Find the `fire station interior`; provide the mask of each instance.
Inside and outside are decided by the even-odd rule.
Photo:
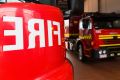
[[[63,14],[64,22],[64,37],[66,54],[66,58],[69,60],[73,67],[74,76],[74,80],[120,80],[120,57],[119,59],[120,53],[120,0],[0,0],[1,3],[16,2],[24,2],[40,4],[45,4],[54,6],[60,8]],[[110,23],[110,24],[107,23],[111,22]]]

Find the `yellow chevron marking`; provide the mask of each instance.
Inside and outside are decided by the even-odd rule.
[[[90,35],[87,35],[83,36],[79,36],[80,39],[92,39],[92,36]]]

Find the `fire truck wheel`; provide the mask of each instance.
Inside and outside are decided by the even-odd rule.
[[[83,50],[83,46],[80,44],[78,48],[78,56],[79,60],[85,62],[86,61],[86,57],[84,55]]]

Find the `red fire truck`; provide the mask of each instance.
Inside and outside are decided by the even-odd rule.
[[[69,33],[65,34],[67,38],[66,37],[66,41],[68,44],[68,49],[72,50],[76,50],[78,52],[79,58],[80,60],[85,61],[89,58],[100,59],[106,58],[110,58],[118,56],[120,56],[120,14],[110,13],[84,13],[83,15],[79,17],[80,16],[71,17],[70,20]]]
[[[71,63],[67,60],[65,55],[64,34],[63,20],[63,16],[61,12],[58,8],[51,6],[41,4],[29,3],[7,3],[5,4],[1,4],[0,7],[0,80],[73,80],[73,71]]]

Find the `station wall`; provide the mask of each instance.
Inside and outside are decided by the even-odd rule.
[[[84,12],[99,12],[97,11],[101,12],[105,12],[108,13],[115,12],[120,13],[120,0],[85,0],[84,5]],[[99,4],[99,9],[98,7]],[[98,4],[98,2],[99,2],[99,3]]]

